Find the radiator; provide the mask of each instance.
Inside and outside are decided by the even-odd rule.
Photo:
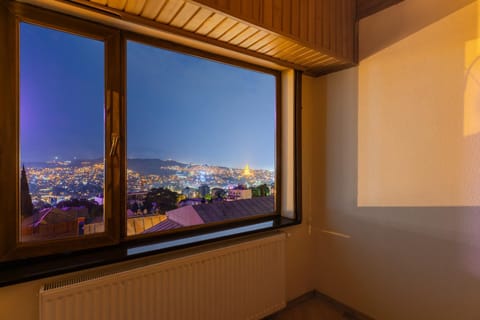
[[[211,320],[242,319],[260,319],[283,308],[285,304],[285,237],[283,233],[277,233],[269,236],[188,255],[135,268],[114,273],[72,278],[44,285],[40,291],[40,320],[96,320],[201,319]]]

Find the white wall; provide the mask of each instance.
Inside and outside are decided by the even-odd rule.
[[[480,273],[480,208],[461,205],[476,204],[477,190],[464,186],[477,186],[477,166],[471,159],[477,159],[476,133],[465,131],[465,70],[477,55],[480,1],[422,0],[406,0],[400,4],[363,20],[360,25],[361,62],[358,67],[317,79],[306,78],[314,105],[304,105],[314,117],[309,118],[304,129],[314,135],[309,153],[311,163],[319,163],[313,172],[311,192],[314,246],[314,273],[316,289],[377,319],[479,319]],[[364,196],[362,204],[356,196]],[[436,190],[429,193],[429,185]]]

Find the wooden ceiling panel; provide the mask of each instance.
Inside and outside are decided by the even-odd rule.
[[[173,20],[185,5],[185,1],[181,0],[167,0],[167,1],[158,14],[157,18],[155,20],[158,22],[168,24]]]
[[[210,38],[218,39],[219,38],[236,25],[239,23],[233,19],[227,18],[222,21],[222,22],[215,26],[215,28],[211,30],[208,34]]]
[[[252,36],[259,31],[257,28],[247,26],[247,28],[243,31],[230,40],[230,43],[234,45],[238,45],[247,39]]]
[[[284,41],[279,45],[264,53],[271,56],[275,56],[279,54],[284,51],[289,51],[293,49],[296,44],[294,42],[288,40]]]
[[[183,28],[196,14],[199,11],[200,7],[196,5],[186,2],[184,5],[175,17],[170,24],[176,27]]]
[[[226,17],[217,13],[214,13],[213,15],[207,18],[197,30],[196,33],[203,35],[207,35],[208,34],[215,28],[224,20],[227,19]]]
[[[285,50],[275,55],[273,56],[275,57],[284,60],[290,60],[295,59],[298,55],[308,51],[310,49],[309,48],[296,44],[296,45],[289,49],[290,50]]]
[[[93,2],[100,5],[107,5],[107,0],[90,0]]]
[[[183,28],[184,29],[191,32],[195,32],[204,22],[204,21],[214,14],[213,13],[212,11],[204,8],[200,8],[197,12]]]
[[[232,43],[230,41],[241,33],[246,29],[248,28],[248,26],[244,24],[240,23],[238,23],[223,35],[219,38],[219,40]]]
[[[272,42],[276,37],[274,34],[268,34],[267,36],[256,42],[249,47],[247,48],[253,51],[258,51],[265,46]]]
[[[107,5],[111,8],[113,8],[119,10],[124,10],[127,0],[109,0],[108,2],[107,0]]]
[[[338,61],[338,60],[329,56],[325,55],[320,55],[317,57],[314,58],[316,59],[311,59],[311,60],[305,63],[305,65],[306,65],[313,68],[318,66],[334,64],[340,61]]]
[[[354,56],[345,48],[354,48],[352,37],[347,31],[354,27],[354,23],[346,24],[347,19],[342,16],[342,9],[353,11],[355,0],[309,0],[307,9],[322,10],[307,15],[308,21],[301,20],[300,13],[308,13],[300,2],[296,12],[282,12],[283,8],[292,8],[293,2],[289,0],[270,1],[276,8],[270,12],[269,8],[270,2],[266,2],[259,8],[259,1],[245,0],[245,4],[237,5],[236,0],[74,0],[86,4],[92,4],[97,10],[102,6],[106,6],[113,10],[118,10],[118,15],[124,19],[142,23],[141,19],[150,20],[145,24],[152,28],[156,22],[160,29],[166,30],[163,26],[178,29],[180,33],[198,40],[205,39],[207,42],[230,48],[236,48],[243,53],[250,52],[257,57],[263,56],[268,60],[304,71],[317,70],[353,64],[346,56]],[[330,44],[328,48],[320,50],[315,42]],[[367,1],[375,2],[376,0],[358,0],[366,10],[372,7],[365,5]],[[351,45],[334,41],[337,35],[344,41],[352,41]],[[243,21],[235,14],[235,10],[249,18]],[[285,28],[291,35],[285,34],[281,28]],[[271,27],[263,27],[266,22]],[[313,41],[311,45],[305,39]],[[321,29],[327,25],[329,29]],[[343,17],[338,20],[338,14]],[[295,29],[297,35],[293,35]],[[328,18],[333,15],[337,17]]]
[[[124,11],[133,15],[139,15],[142,11],[145,5],[146,0],[140,0],[136,1],[126,1],[126,4],[124,8]]]
[[[258,32],[252,35],[246,39],[242,42],[237,45],[244,48],[247,48],[251,46],[255,43],[266,37],[269,33],[265,31],[261,30],[258,31]]]
[[[318,53],[318,52],[312,49],[309,49],[309,50],[302,54],[298,55],[296,55],[296,59],[300,64],[304,64],[308,63],[312,61],[317,57]]]
[[[266,54],[271,51],[277,48],[283,44],[288,43],[288,40],[286,40],[280,37],[275,37],[271,42],[259,49],[257,51],[263,54]]]
[[[147,19],[153,20],[157,17],[164,5],[166,1],[167,0],[146,0],[144,7],[140,14],[143,17]]]
[[[297,43],[292,41],[292,45],[290,46],[288,46],[288,48],[284,50],[280,50],[276,53],[274,53],[271,55],[277,58],[282,58],[286,56],[286,55],[290,55],[294,53],[300,49],[300,48],[304,48],[302,46]]]

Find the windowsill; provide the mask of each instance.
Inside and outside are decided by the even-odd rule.
[[[10,262],[0,263],[0,287],[16,284],[33,280],[106,265],[157,254],[189,247],[193,247],[211,242],[234,238],[250,234],[268,231],[299,224],[299,221],[280,217],[275,217],[262,220],[228,226],[224,225],[211,230],[198,231],[189,235],[173,235],[155,239],[128,242],[114,246],[72,253]]]

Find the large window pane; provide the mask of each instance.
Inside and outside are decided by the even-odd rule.
[[[276,77],[271,74],[254,71],[142,44],[128,40],[127,50],[127,235],[133,235],[234,220],[275,213],[275,175]]]
[[[81,236],[104,231],[104,210],[103,206],[104,170],[104,42],[26,23],[20,23],[20,147],[21,241],[45,240]]]

